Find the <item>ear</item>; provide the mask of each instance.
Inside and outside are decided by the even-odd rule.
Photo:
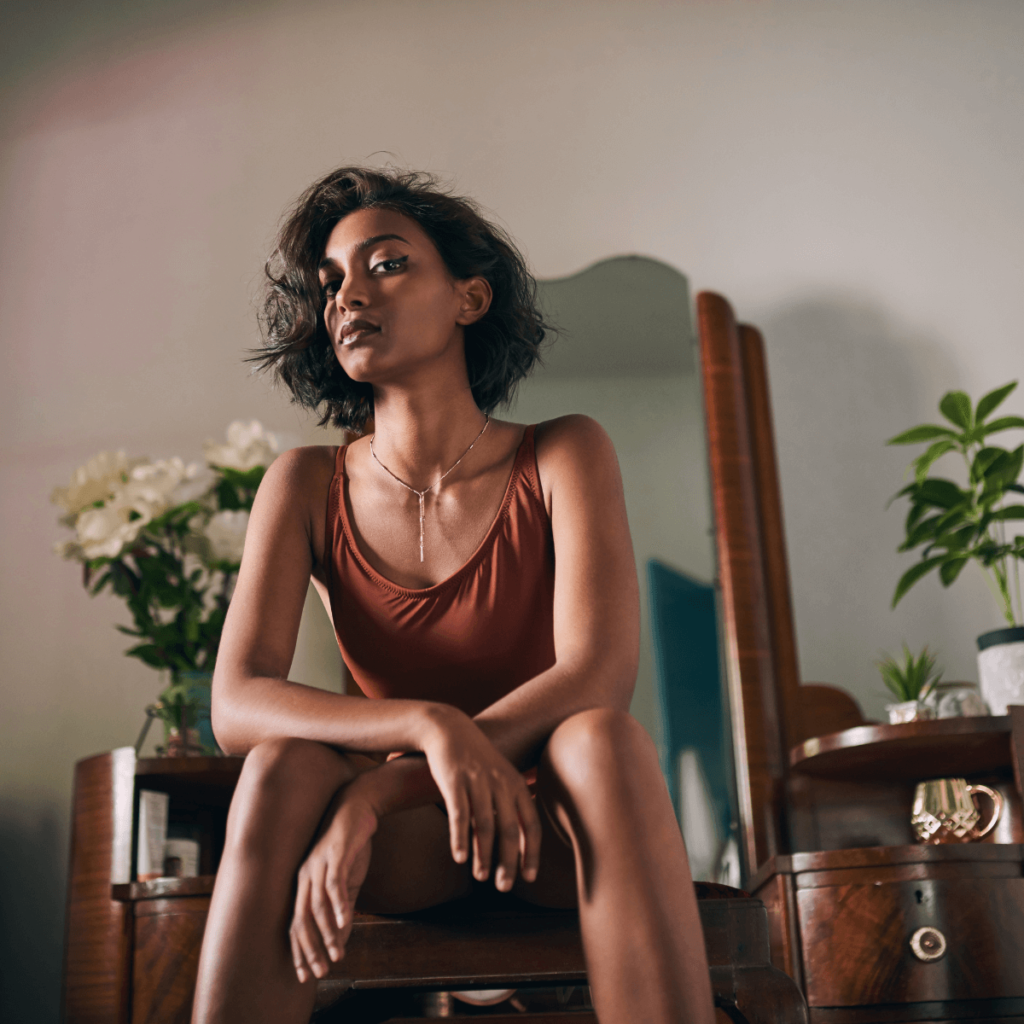
[[[477,322],[487,313],[493,297],[493,293],[489,283],[484,277],[473,277],[459,282],[459,290],[461,294],[460,310],[455,322],[462,326],[467,326]]]

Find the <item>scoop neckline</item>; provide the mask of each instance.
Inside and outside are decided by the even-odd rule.
[[[347,477],[346,464],[348,445],[342,446],[340,458],[340,481],[337,490],[338,512],[345,535],[355,559],[365,574],[381,587],[402,596],[415,599],[429,598],[457,582],[481,560],[488,545],[492,543],[508,513],[517,480],[522,474],[522,460],[532,425],[527,425],[519,444],[502,501],[486,533],[467,561],[446,578],[427,588],[407,588],[387,578],[371,565],[360,549],[349,521],[345,491]]]

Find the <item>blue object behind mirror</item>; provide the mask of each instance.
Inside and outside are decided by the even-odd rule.
[[[721,840],[729,838],[733,819],[729,730],[721,679],[714,588],[652,559],[647,562],[647,568],[656,669],[656,687],[663,731],[661,748],[662,766],[677,815],[686,795],[680,793],[679,756],[685,751],[697,752]]]

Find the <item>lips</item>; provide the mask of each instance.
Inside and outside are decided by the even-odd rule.
[[[353,319],[342,324],[340,332],[340,339],[343,344],[349,344],[359,340],[372,333],[379,332],[379,326],[367,320],[361,319]]]

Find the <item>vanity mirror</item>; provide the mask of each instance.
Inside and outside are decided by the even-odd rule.
[[[721,687],[713,589],[714,567],[706,442],[690,291],[687,279],[672,266],[643,256],[622,256],[600,261],[571,276],[539,281],[540,306],[559,331],[540,368],[523,383],[511,416],[529,423],[575,412],[592,416],[607,430],[616,448],[621,468],[641,590],[641,649],[637,684],[631,711],[659,743],[663,767],[686,838],[694,878],[738,883],[738,865],[731,841],[735,819],[731,767],[731,739]]]

